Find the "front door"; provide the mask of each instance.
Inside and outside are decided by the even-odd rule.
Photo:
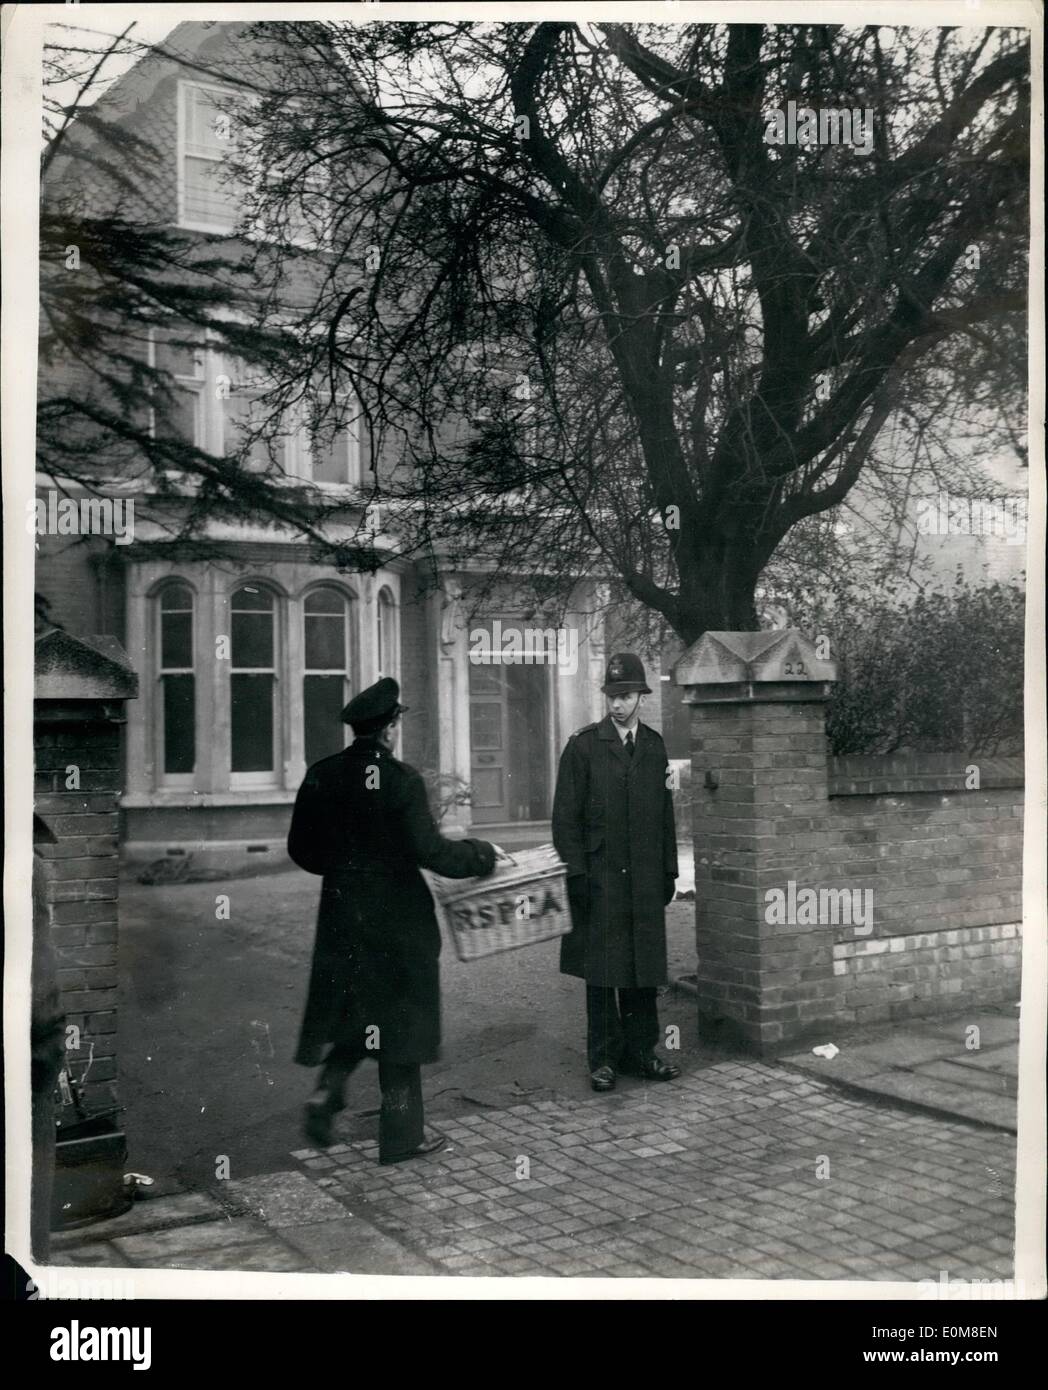
[[[472,816],[473,824],[541,820],[549,818],[549,667],[545,665],[506,664],[470,664],[470,719]]]

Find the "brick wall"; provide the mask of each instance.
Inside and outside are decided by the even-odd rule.
[[[56,843],[38,846],[45,864],[46,900],[51,906],[51,938],[57,960],[59,984],[68,1025],[79,1027],[81,1047],[66,1054],[74,1078],[86,1078],[85,1094],[90,1109],[95,1110],[115,1101],[116,1057],[118,844],[117,837],[117,798],[120,786],[118,725],[111,724],[39,724],[36,731],[35,808],[56,836]],[[67,788],[70,767],[79,769],[79,789]]]
[[[963,754],[893,755],[883,758],[831,759],[825,852],[847,847],[856,885],[872,891],[872,928],[862,937],[847,926],[835,929],[833,970],[838,982],[838,1017],[845,1023],[878,1022],[1018,998],[1021,959],[1023,787],[1021,759],[980,759]],[[965,769],[978,766],[979,787],[965,787]]]
[[[830,758],[828,767],[830,795],[837,796],[868,793],[961,791],[976,789],[971,784],[977,782],[979,788],[1021,788],[1024,780],[1024,762],[1021,756],[986,757],[958,752],[899,752],[885,755],[852,755]]]
[[[772,1051],[829,1029],[884,1022],[1019,998],[1023,787],[1020,760],[941,755],[832,760],[827,757],[824,705],[820,698],[757,699],[744,692],[742,697],[693,705],[691,787],[695,849],[697,977],[701,1030]]]
[[[125,641],[125,585],[124,562],[121,549],[105,538],[92,536],[81,538],[41,536],[36,561],[36,589],[47,599],[49,622],[72,633],[105,633]]]

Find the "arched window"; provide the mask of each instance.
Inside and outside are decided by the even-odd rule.
[[[172,583],[165,586],[159,597],[158,613],[159,625],[160,733],[162,777],[166,780],[192,776],[196,762],[195,671],[193,622],[194,616],[193,593],[185,583]]]
[[[397,657],[396,608],[392,593],[386,586],[378,592],[376,608],[376,645],[379,675],[397,677],[399,663]]]
[[[327,587],[311,591],[305,598],[303,611],[304,631],[303,717],[304,723],[304,751],[307,765],[340,751],[345,746],[347,726],[342,723],[340,715],[348,696],[351,639],[350,624],[350,605],[345,595],[337,589]]]
[[[271,780],[276,764],[274,702],[276,667],[275,605],[273,595],[261,586],[244,585],[233,594],[231,602],[231,770],[243,784],[246,779],[263,783]]]

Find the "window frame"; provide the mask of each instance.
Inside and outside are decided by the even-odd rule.
[[[317,448],[304,421],[301,426],[301,457],[308,470],[308,481],[316,488],[333,491],[359,491],[363,485],[363,444],[361,427],[362,415],[359,399],[353,389],[348,387],[339,391],[336,398],[340,407],[345,407],[352,421],[339,427],[332,440],[332,445],[339,439],[346,450],[346,478],[341,481],[320,479],[316,478]],[[330,391],[325,391],[322,396],[329,409],[335,409]]]
[[[375,625],[376,667],[377,677],[390,676],[399,681],[400,677],[400,618],[397,597],[392,587],[387,583],[382,583],[375,593]],[[390,621],[389,643],[392,662],[391,670],[383,670],[383,595],[388,595],[388,609]]]
[[[301,622],[301,669],[298,675],[301,685],[301,727],[303,755],[308,766],[310,761],[306,749],[306,711],[305,680],[309,675],[341,675],[343,680],[343,707],[349,698],[349,691],[354,687],[357,664],[357,620],[355,595],[335,583],[321,581],[312,585],[300,595],[298,602]],[[342,669],[312,667],[308,663],[307,623],[309,618],[317,615],[308,614],[306,606],[310,597],[325,591],[336,594],[343,604],[344,665]],[[349,745],[349,725],[344,725],[343,748]]]
[[[190,90],[201,90],[213,93],[223,98],[230,98],[241,102],[245,101],[245,95],[237,89],[194,79],[179,79],[177,97],[177,133],[176,158],[177,214],[179,229],[229,236],[234,233],[240,219],[239,213],[228,223],[218,224],[188,219],[186,212],[186,186],[185,159],[190,158],[205,160],[210,157],[201,153],[187,154],[187,95]],[[222,158],[216,158],[212,162],[222,164]]]
[[[195,351],[201,359],[201,376],[189,377],[175,373],[170,374],[174,383],[194,396],[197,433],[192,445],[205,453],[221,454],[225,424],[223,404],[216,391],[218,379],[222,373],[224,358],[218,347],[218,335],[211,329],[200,330]],[[149,365],[154,370],[159,370],[157,363],[158,335],[170,326],[156,323],[149,328]],[[185,476],[182,470],[170,468],[163,471],[170,477],[181,478]],[[156,407],[152,406],[151,436],[156,439]],[[170,331],[185,330],[184,336],[190,337],[191,325],[178,325]]]
[[[282,625],[285,603],[284,596],[267,583],[250,576],[241,576],[226,595],[230,647],[226,686],[228,716],[228,746],[229,788],[230,792],[256,790],[281,790],[284,782],[284,734],[278,697],[283,666],[286,656],[286,645],[283,640]],[[232,678],[234,674],[271,674],[272,724],[272,768],[259,771],[237,771],[233,769],[233,689]],[[233,617],[235,596],[242,590],[254,587],[266,593],[272,601],[270,612],[272,623],[272,665],[268,667],[238,667],[234,664],[233,641]]]
[[[153,724],[155,784],[158,791],[182,791],[195,789],[199,765],[198,741],[199,729],[200,682],[196,659],[197,612],[199,596],[194,586],[185,578],[172,574],[155,587],[149,596],[152,612],[151,629],[154,646],[154,689],[156,693]],[[169,674],[191,674],[194,678],[193,721],[194,743],[194,768],[188,773],[167,773],[165,763],[166,704],[163,677]],[[168,591],[177,587],[186,589],[191,597],[190,652],[192,664],[189,668],[166,668],[163,663],[163,598]]]
[[[215,395],[218,406],[217,415],[218,447],[217,452],[223,455],[230,451],[227,445],[234,445],[232,411],[227,407],[235,398],[253,403],[264,400],[267,393],[267,381],[261,380],[249,385],[236,385],[242,371],[250,373],[250,365],[241,359],[212,348],[212,359],[218,368],[212,379],[217,383],[219,377],[226,377],[230,386],[226,396]],[[281,475],[288,476],[287,461],[290,436],[296,432],[296,426],[291,421],[291,427],[285,434],[283,430],[272,439],[261,438],[255,445],[273,453],[273,457],[267,457],[261,468],[248,467],[245,463],[244,471],[260,475],[269,475],[275,457]]]

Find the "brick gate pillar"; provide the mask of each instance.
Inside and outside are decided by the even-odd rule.
[[[675,663],[674,678],[691,713],[690,733],[696,896],[697,985],[700,1035],[757,1052],[773,1051],[834,1019],[833,928],[768,922],[767,891],[816,880],[820,875],[813,859],[827,815],[827,747],[824,729],[825,704],[837,674],[832,662],[819,659],[811,642],[797,630],[766,632],[708,632]]]
[[[66,1025],[79,1028],[81,1048],[66,1052],[73,1076],[84,1081],[85,1107],[93,1113],[116,1102],[118,800],[122,787],[119,734],[126,700],[137,696],[138,680],[119,644],[111,637],[78,638],[54,629],[36,640],[34,704],[35,789],[34,808],[53,833],[56,842],[38,846],[45,863],[46,895]]]

